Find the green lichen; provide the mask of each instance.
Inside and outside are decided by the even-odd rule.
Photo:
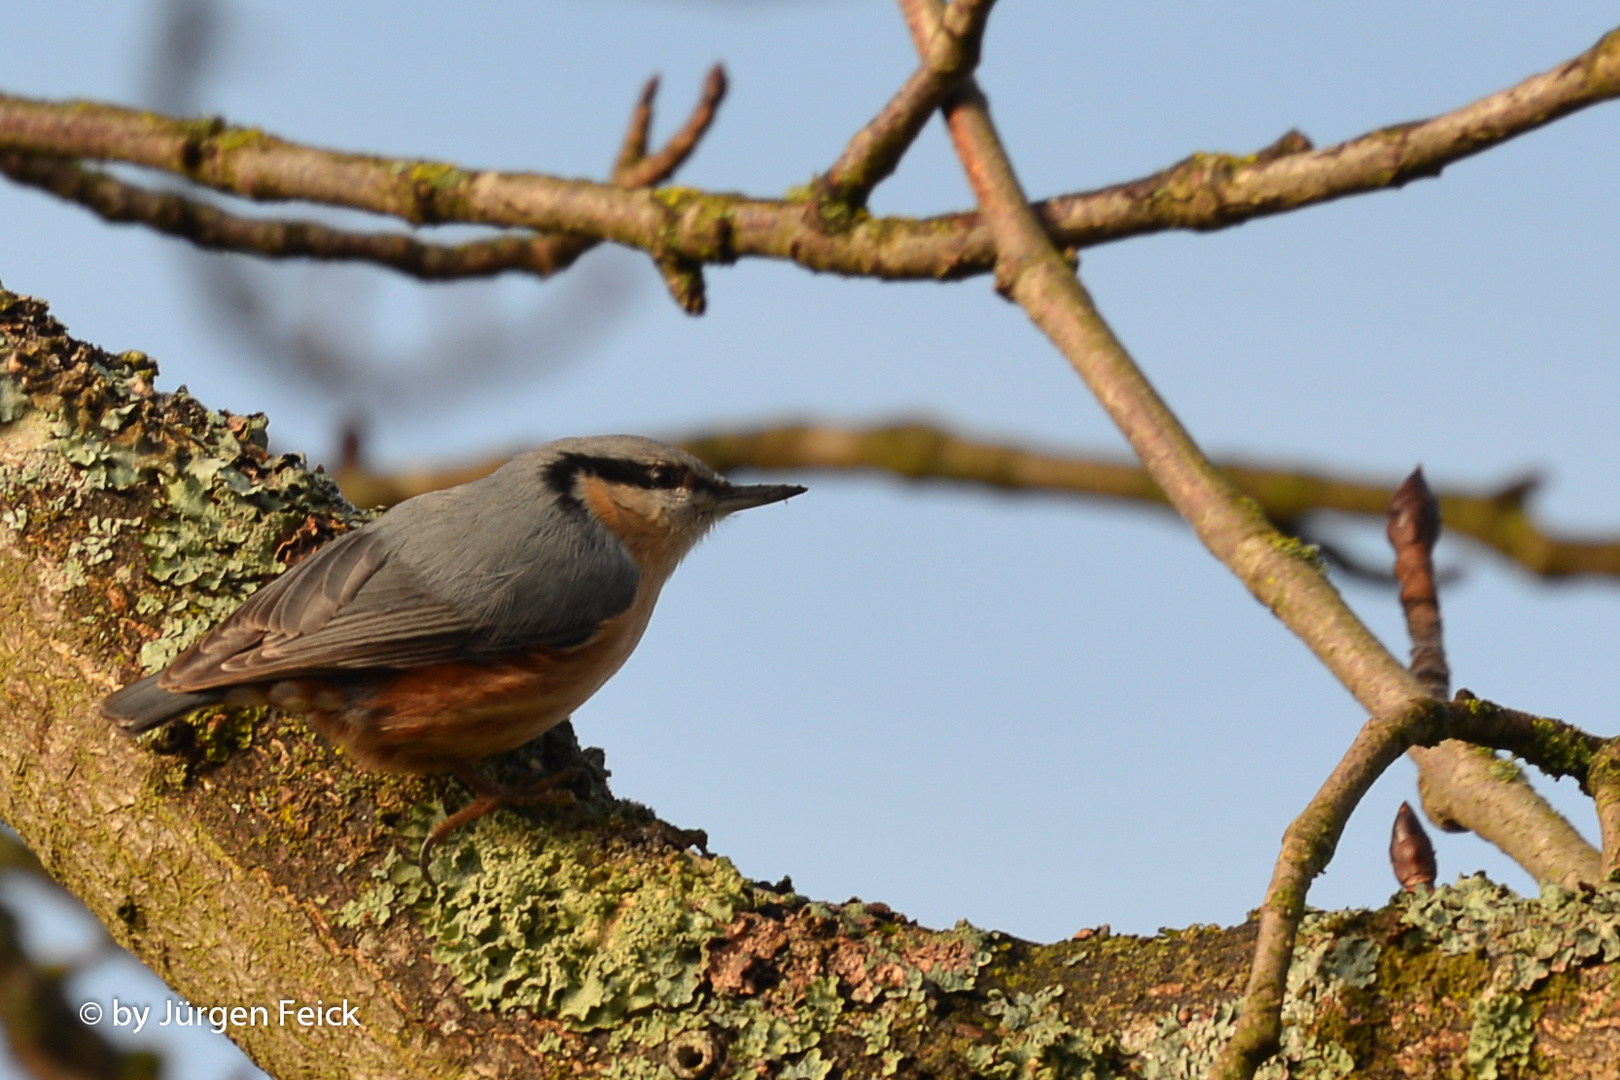
[[[1535,1022],[1534,1010],[1517,993],[1505,993],[1477,999],[1472,1009],[1472,1021],[1465,1060],[1473,1073],[1482,1080],[1498,1080],[1500,1064],[1511,1063],[1522,1067],[1527,1063],[1534,1038]]]
[[[194,714],[189,720],[194,743],[205,760],[215,763],[224,761],[234,752],[245,749],[251,745],[255,728],[268,717],[268,708],[212,707]]]
[[[433,958],[448,967],[475,1008],[527,1008],[562,1019],[581,1031],[610,1027],[634,1013],[657,1006],[672,1008],[690,1004],[704,970],[705,947],[750,899],[750,888],[728,861],[672,852],[656,858],[632,849],[605,850],[587,834],[559,835],[513,825],[502,815],[486,818],[437,850],[432,867],[441,888],[435,902],[421,911],[435,940]]]
[[[1502,757],[1493,753],[1487,771],[1492,778],[1503,783],[1525,783],[1525,778],[1523,771],[1516,762],[1509,758]]]
[[[1319,546],[1305,542],[1297,537],[1275,532],[1270,539],[1271,544],[1274,549],[1287,556],[1303,562],[1319,573],[1327,573],[1327,564]]]
[[[1591,763],[1592,749],[1586,738],[1551,720],[1539,717],[1532,721],[1534,764],[1543,771],[1554,776],[1575,776],[1584,777]]]
[[[29,411],[32,406],[30,397],[19,388],[14,380],[0,373],[0,424],[8,423],[19,419]]]
[[[249,127],[233,127],[222,131],[215,139],[215,145],[221,152],[229,152],[266,141],[266,137],[260,129]]]
[[[1107,1080],[1115,1075],[1109,1063],[1119,1048],[1113,1040],[1096,1038],[1089,1029],[1076,1029],[1065,1020],[1055,1004],[1065,991],[1061,985],[1052,985],[1034,994],[1016,992],[1010,997],[992,989],[984,1012],[998,1019],[1001,1037],[997,1044],[970,1047],[967,1052],[968,1063],[989,1080],[1013,1080],[1022,1076],[1045,1080]]]
[[[1429,935],[1446,955],[1481,954],[1490,966],[1490,984],[1504,991],[1527,992],[1535,989],[1549,976],[1592,962],[1612,963],[1620,959],[1620,890],[1604,889],[1588,895],[1548,883],[1538,900],[1525,900],[1478,874],[1425,895],[1408,894],[1402,920]]]
[[[114,604],[114,614],[147,621],[129,644],[146,671],[158,670],[284,566],[292,539],[303,530],[329,538],[332,519],[351,526],[364,518],[348,507],[329,478],[308,472],[301,457],[268,454],[265,418],[208,411],[185,392],[161,394],[153,390],[158,366],[139,350],[115,355],[66,339],[38,301],[11,297],[3,305],[22,332],[7,341],[9,374],[0,378],[0,405],[10,424],[34,424],[28,432],[10,427],[17,449],[0,480],[9,505],[3,523],[30,536],[49,561],[41,564],[47,586],[69,594],[69,603],[88,606],[80,620],[106,626],[90,613]],[[243,713],[221,714],[194,724],[206,758],[213,760],[244,743]]]
[[[463,170],[449,164],[417,161],[396,163],[393,167],[394,175],[404,175],[414,184],[428,187],[436,191],[444,191],[456,187],[469,179],[469,175]]]
[[[1209,1016],[1193,1018],[1184,1023],[1174,1014],[1163,1014],[1148,1025],[1140,1025],[1122,1037],[1122,1047],[1131,1054],[1139,1075],[1150,1080],[1165,1078],[1193,1078],[1205,1076],[1214,1062],[1221,1046],[1234,1032],[1239,1011],[1235,1001],[1218,1005]]]

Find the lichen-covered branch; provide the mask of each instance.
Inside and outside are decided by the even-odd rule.
[[[0,95],[0,151],[60,158],[122,161],[159,169],[247,199],[315,201],[391,215],[412,223],[467,222],[562,233],[641,248],[667,267],[673,259],[691,265],[757,257],[789,260],[816,271],[894,279],[952,279],[990,272],[997,258],[989,224],[970,212],[922,220],[819,213],[823,199],[813,190],[783,201],[684,190],[653,193],[535,174],[474,171],[439,162],[362,156],[306,147],[216,119],[182,120],[92,103],[53,104]],[[1549,71],[1433,119],[1384,129],[1317,151],[1292,134],[1258,155],[1198,154],[1154,176],[1096,191],[1059,196],[1034,206],[1037,219],[1056,245],[1067,250],[1170,229],[1210,230],[1439,174],[1445,166],[1620,94],[1620,32],[1612,32],[1589,50]]]
[[[113,356],[70,337],[39,302],[0,292],[0,811],[51,872],[188,1002],[212,1006],[347,1005],[359,1019],[340,1028],[281,1023],[231,1027],[230,1035],[271,1075],[358,1078],[564,1073],[571,1075],[739,1075],[763,1067],[779,1075],[1009,1077],[1034,1068],[1058,1075],[1202,1073],[1231,1027],[1255,928],[1196,928],[1149,939],[1100,935],[1043,947],[967,926],[928,932],[879,904],[826,904],[744,879],[728,861],[687,851],[693,836],[606,792],[599,752],[581,751],[564,729],[523,753],[585,771],[576,811],[488,817],[437,851],[431,891],[410,857],[430,823],[467,796],[450,784],[361,773],[290,717],[215,709],[140,745],[119,736],[97,714],[98,697],[144,668],[157,667],[276,570],[359,519],[323,477],[265,451],[265,418],[213,413],[187,395],[156,393],[154,364],[140,352]],[[1617,965],[1602,947],[1620,925],[1620,906],[1576,896],[1555,912],[1476,884],[1468,892],[1304,923],[1299,938],[1306,960],[1284,1013],[1294,1063],[1326,1056],[1363,1063],[1407,1050],[1412,1038],[1473,1023],[1481,1039],[1517,1031],[1514,1012],[1470,1017],[1481,991],[1480,956],[1512,975],[1519,1002],[1564,1025],[1533,1048],[1560,1066],[1609,1060],[1605,1031],[1583,1021],[1586,995],[1615,993]],[[1463,1060],[1463,1047],[1425,1041],[1419,1059],[1442,1072]],[[1425,1015],[1401,1032],[1361,1018],[1416,1011]],[[1429,992],[1437,970],[1448,973],[1446,1001]],[[1462,925],[1475,937],[1460,958],[1453,939]]]
[[[1370,719],[1305,811],[1288,827],[1261,913],[1254,964],[1236,1029],[1209,1080],[1248,1080],[1259,1065],[1277,1051],[1282,1033],[1282,1011],[1294,945],[1310,883],[1327,867],[1349,817],[1372,784],[1397,757],[1415,747],[1433,747],[1444,739],[1514,753],[1554,777],[1578,778],[1584,788],[1603,748],[1612,744],[1564,722],[1511,710],[1462,692],[1452,704],[1416,698],[1396,716]],[[1393,513],[1391,533],[1427,535],[1421,526],[1395,525]],[[1432,883],[1434,874],[1432,847],[1425,867],[1412,869]],[[1396,856],[1400,833],[1399,820],[1391,857]],[[1407,501],[1422,503],[1414,486]],[[1405,888],[1407,877],[1396,867]],[[1411,816],[1403,803],[1402,816]],[[1424,838],[1413,846],[1427,846]]]
[[[517,269],[544,278],[572,263],[559,260],[556,249],[561,242],[577,248],[574,238],[532,234],[505,236],[453,245],[426,243],[404,233],[358,233],[313,222],[244,217],[183,195],[149,190],[84,167],[69,159],[6,152],[0,155],[0,172],[17,181],[80,204],[108,222],[140,224],[164,234],[184,239],[200,248],[283,258],[305,257],[333,261],[362,261],[384,266],[426,281],[490,276]]]

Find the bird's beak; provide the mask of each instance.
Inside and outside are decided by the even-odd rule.
[[[731,485],[716,494],[715,510],[720,514],[729,514],[737,511],[782,501],[805,492],[807,488],[800,485]]]

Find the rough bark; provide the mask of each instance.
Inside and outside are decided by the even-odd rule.
[[[458,835],[435,856],[436,892],[425,884],[411,857],[430,820],[465,796],[448,783],[364,774],[290,717],[217,709],[137,745],[98,719],[96,700],[144,667],[153,668],[279,568],[360,519],[327,478],[264,450],[264,419],[213,413],[188,396],[154,392],[155,366],[139,352],[113,356],[70,338],[38,301],[0,293],[0,811],[53,873],[189,1003],[264,1008],[266,1019],[228,1032],[272,1076],[414,1077],[513,1074],[707,1077],[1201,1075],[1231,1028],[1255,940],[1253,925],[1166,932],[1152,939],[1094,934],[1044,946],[965,926],[931,932],[876,904],[825,904],[742,878],[727,860],[693,851],[695,839],[606,791],[599,752],[580,751],[566,730],[516,755],[584,765],[577,808],[528,816],[500,813]],[[1600,1075],[1620,1053],[1613,1016],[1620,957],[1620,895],[1558,889],[1525,902],[1474,879],[1439,893],[1399,897],[1381,911],[1310,916],[1295,948],[1282,1047],[1292,1075],[1424,1075],[1544,1066],[1565,1075]],[[279,1018],[283,998],[302,1006],[347,1002],[359,1026],[302,1026]]]

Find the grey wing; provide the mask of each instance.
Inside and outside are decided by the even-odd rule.
[[[423,543],[412,544],[398,530],[372,526],[341,537],[250,597],[239,609],[178,658],[160,680],[164,689],[181,692],[323,672],[393,669],[488,658],[542,645],[568,646],[586,641],[605,619],[629,606],[640,578],[626,556],[616,573],[583,578],[567,565],[484,566],[478,559],[446,567],[443,557],[422,567]]]

